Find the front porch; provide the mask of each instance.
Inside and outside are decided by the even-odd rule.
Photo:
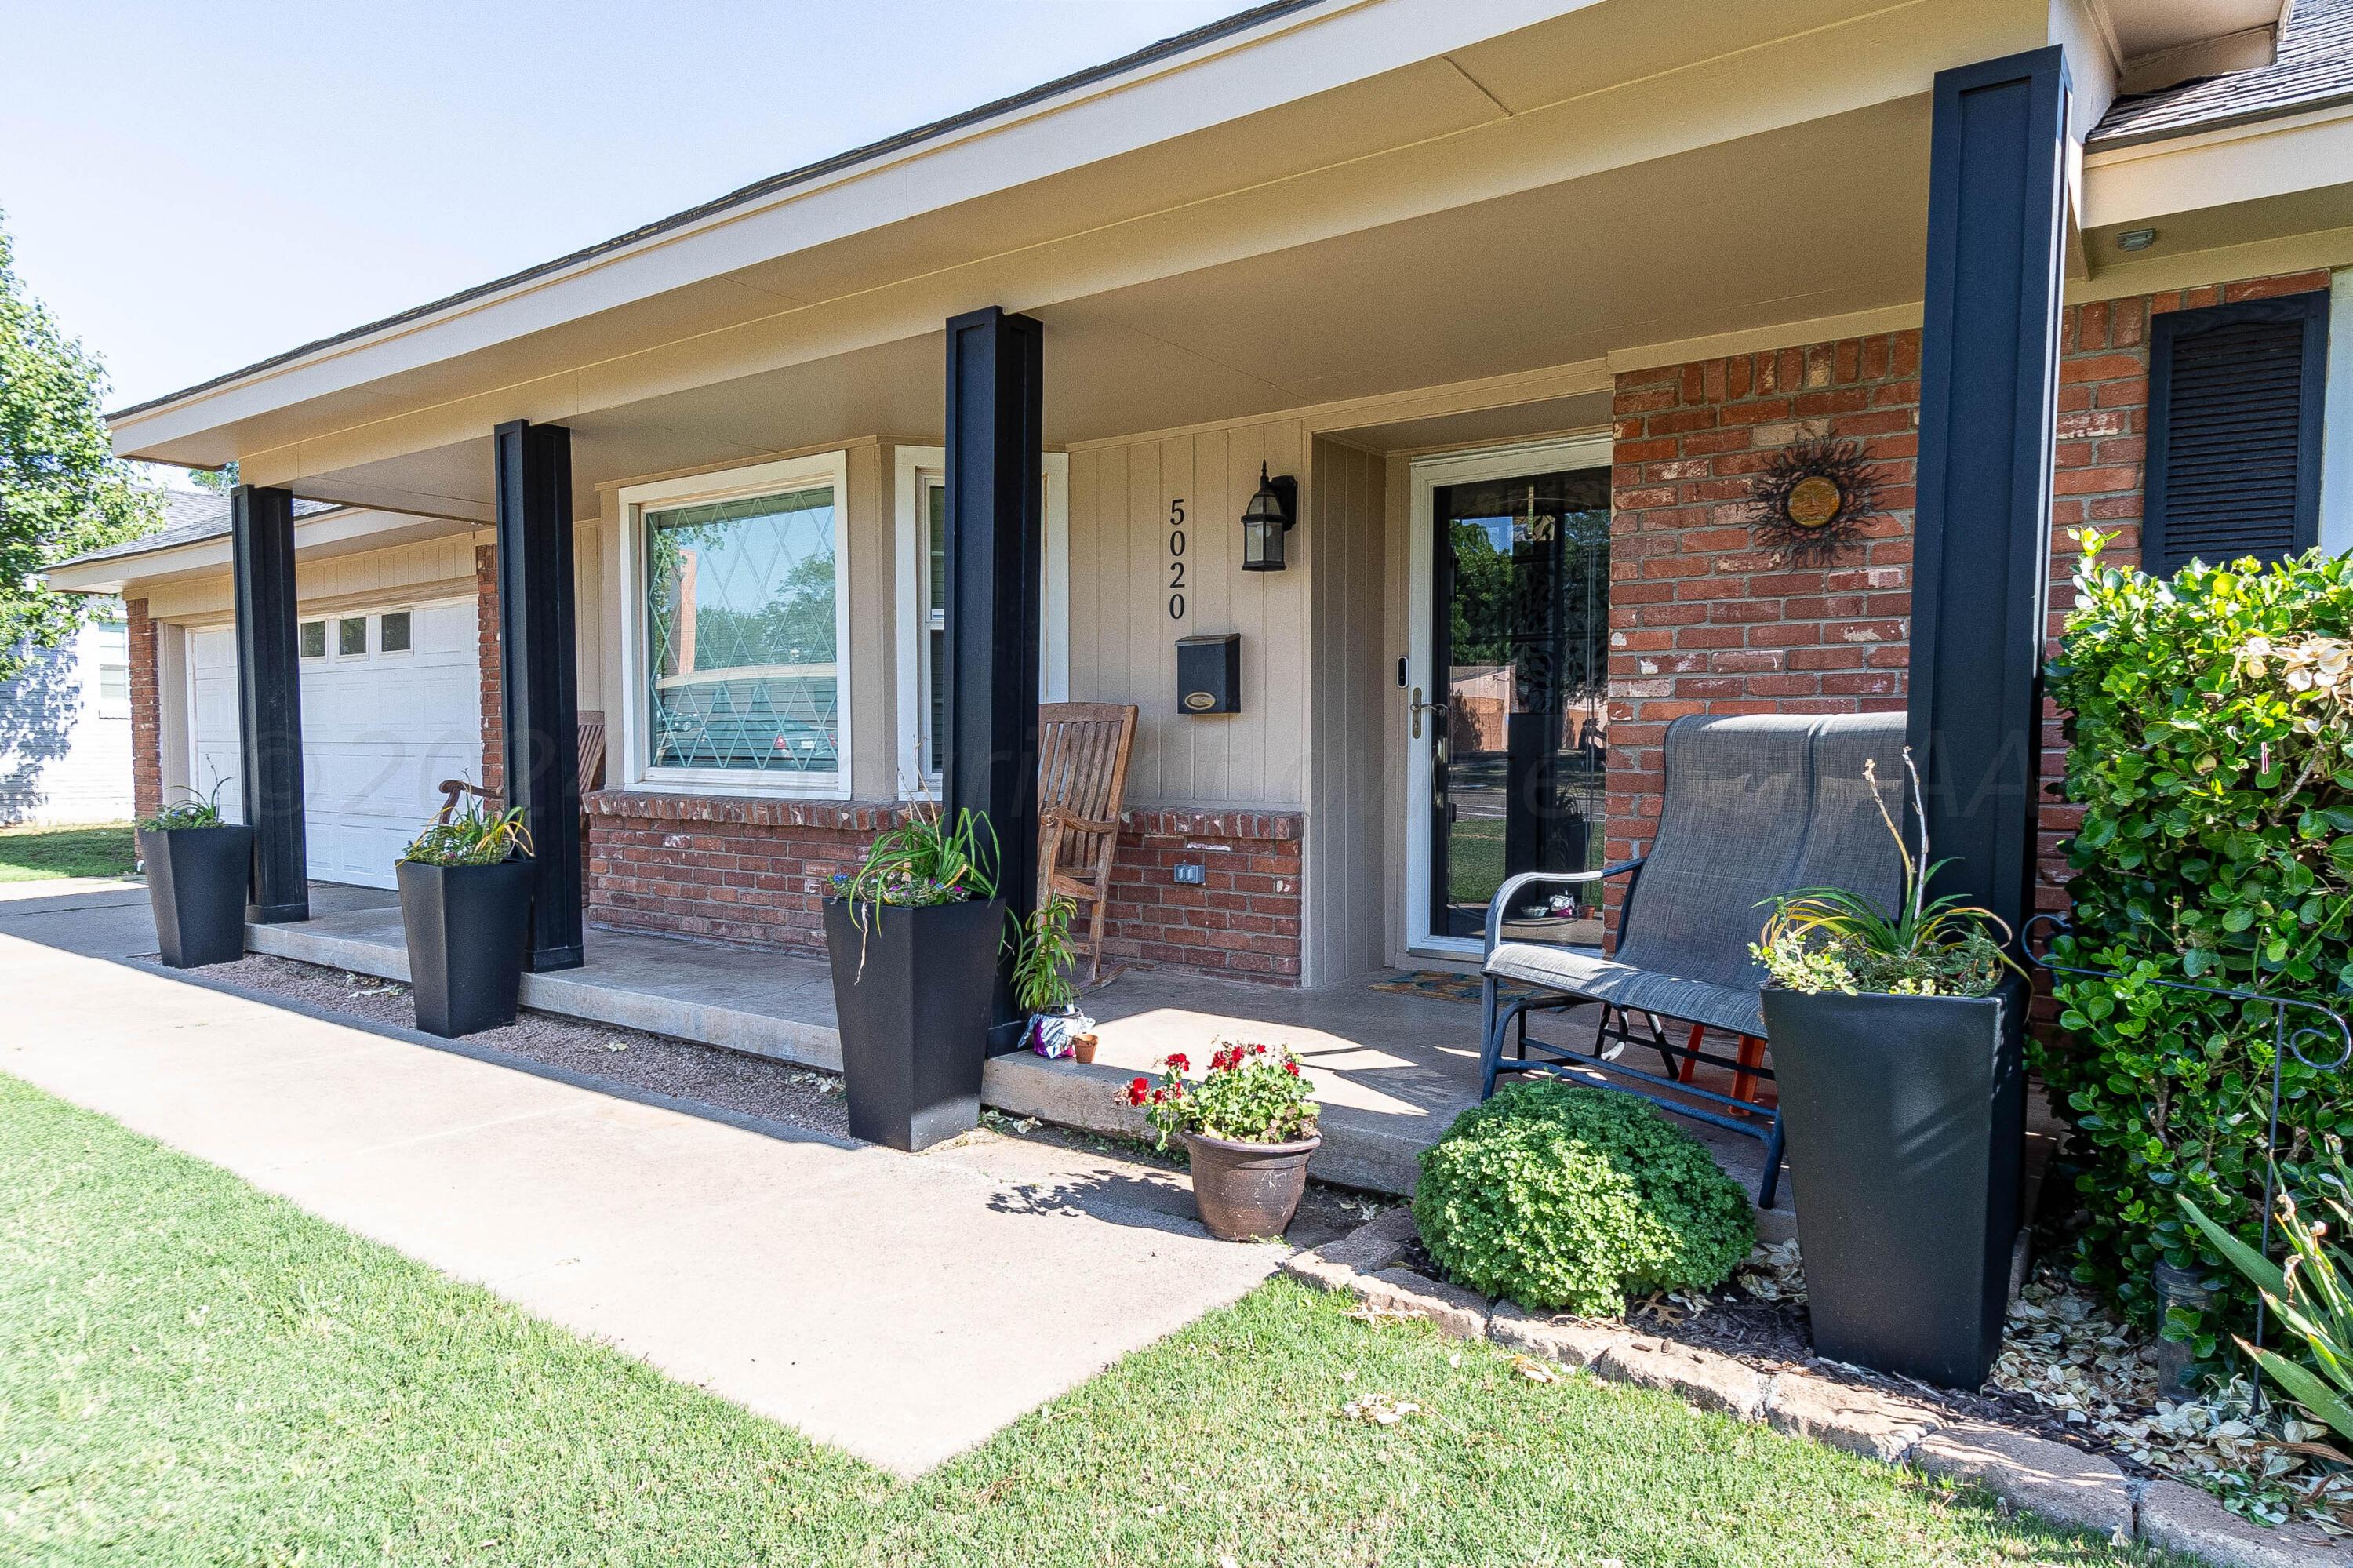
[[[1115,974],[1081,1002],[1099,1021],[1100,1054],[1091,1066],[1020,1052],[990,1059],[983,1097],[1000,1111],[1083,1129],[1137,1136],[1145,1124],[1117,1098],[1116,1087],[1174,1051],[1204,1061],[1218,1041],[1235,1039],[1288,1046],[1302,1058],[1324,1107],[1324,1144],[1313,1168],[1323,1180],[1393,1194],[1412,1192],[1419,1154],[1478,1098],[1478,1006],[1430,989],[1376,989],[1375,982],[1295,990],[1140,967]],[[546,1012],[641,1030],[830,1070],[840,1066],[829,970],[822,957],[723,947],[590,927],[584,967],[522,976],[522,1003]],[[248,927],[251,950],[397,980],[407,979],[406,954],[395,895],[375,889],[314,884],[309,921]],[[1750,1193],[1762,1176],[1762,1144],[1678,1117]],[[1759,1234],[1770,1241],[1794,1234],[1794,1201],[1786,1183],[1776,1208],[1759,1213]],[[1555,1030],[1570,1040],[1590,1025],[1582,1019]]]

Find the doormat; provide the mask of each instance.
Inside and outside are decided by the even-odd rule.
[[[1482,1000],[1482,978],[1479,974],[1432,970],[1398,971],[1371,983],[1370,990],[1422,995],[1448,1001],[1475,1003]],[[1505,1001],[1538,994],[1535,989],[1505,980],[1499,983],[1499,997]]]

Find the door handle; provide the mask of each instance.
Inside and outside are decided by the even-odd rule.
[[[1418,686],[1411,689],[1409,705],[1411,738],[1419,740],[1423,736],[1422,715],[1426,712],[1442,712],[1448,705],[1439,702],[1423,701],[1422,688]]]

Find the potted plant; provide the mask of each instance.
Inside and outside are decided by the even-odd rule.
[[[1998,1353],[2019,1216],[2024,1100],[2021,1045],[2026,986],[2003,948],[2009,931],[1989,911],[1925,893],[1941,863],[1930,863],[1924,830],[1915,858],[1878,795],[1872,765],[1864,773],[1902,861],[1901,899],[1892,912],[1844,888],[1806,888],[1777,898],[1755,952],[1771,976],[1762,997],[1797,1202],[1814,1345],[1820,1355],[1952,1387],[1979,1387]],[[1905,760],[1916,812],[1921,786],[1907,748]]]
[[[450,1039],[513,1022],[516,1014],[531,906],[533,849],[521,807],[489,813],[471,801],[466,813],[430,825],[408,846],[396,868],[417,1025],[427,1033]]]
[[[935,810],[918,805],[907,822],[877,837],[855,874],[840,877],[824,912],[852,1136],[913,1152],[976,1127],[982,1071],[997,994],[999,952],[1005,941],[1006,911],[996,896],[997,842],[985,817],[962,810],[951,824]]]
[[[1077,991],[1067,977],[1075,959],[1069,934],[1078,906],[1069,897],[1055,897],[1033,913],[1014,967],[1013,986],[1016,1003],[1029,1014],[1024,1039],[1039,1054],[1052,1059],[1080,1053],[1084,1041],[1084,1060],[1092,1058],[1092,1022],[1075,1009]]]
[[[1320,1143],[1316,1107],[1297,1061],[1287,1049],[1276,1055],[1262,1044],[1220,1044],[1212,1054],[1206,1077],[1196,1083],[1185,1078],[1190,1061],[1180,1054],[1166,1057],[1159,1083],[1139,1075],[1124,1091],[1126,1104],[1146,1109],[1165,1150],[1171,1138],[1181,1138],[1189,1154],[1197,1206],[1204,1226],[1219,1240],[1248,1241],[1281,1236],[1303,1197],[1307,1161]]]
[[[146,873],[163,964],[176,969],[234,961],[243,958],[253,838],[250,827],[223,821],[216,800],[225,780],[216,779],[209,795],[183,790],[185,799],[138,821],[135,834],[139,854]]]

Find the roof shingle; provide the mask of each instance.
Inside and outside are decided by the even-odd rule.
[[[152,553],[227,535],[229,532],[231,503],[228,495],[210,493],[164,492],[162,497],[165,523],[158,531],[60,562],[57,566],[70,566]],[[292,513],[297,519],[334,509],[334,503],[296,498]]]
[[[2296,0],[2284,22],[2274,61],[2271,65],[2186,81],[2159,90],[2116,99],[2086,141],[2091,149],[2127,145],[2242,123],[2353,100],[2353,0]]]

